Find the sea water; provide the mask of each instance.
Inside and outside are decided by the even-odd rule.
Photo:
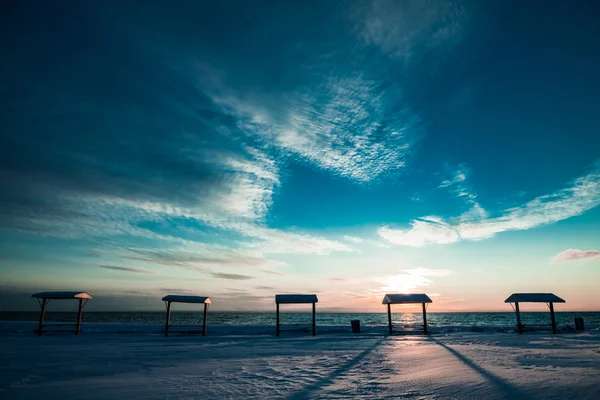
[[[428,324],[432,327],[442,327],[446,326],[496,328],[514,327],[516,323],[515,314],[510,312],[458,312],[454,313],[432,312],[427,314]],[[132,323],[163,324],[165,320],[165,312],[83,312],[83,322],[102,323]],[[209,311],[208,322],[212,325],[274,325],[276,316],[274,312],[229,312]],[[330,326],[349,326],[351,320],[360,320],[363,326],[385,326],[388,322],[386,313],[335,313],[321,312],[317,310],[316,319],[317,325]],[[583,317],[587,328],[600,327],[600,312],[555,312],[556,320],[559,327],[574,326],[573,317]],[[202,310],[197,312],[175,311],[171,312],[171,322],[175,324],[197,324],[202,317]],[[311,313],[283,312],[280,314],[281,324],[298,325],[306,325],[311,323]],[[0,312],[0,321],[37,321],[39,317],[39,312]],[[550,323],[550,312],[521,312],[522,324],[529,325]],[[422,322],[422,313],[407,313],[393,312],[393,324],[417,324]],[[47,312],[44,319],[48,322],[58,322],[73,321],[75,312]]]

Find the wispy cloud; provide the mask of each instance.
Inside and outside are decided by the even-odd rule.
[[[439,188],[443,188],[448,187],[452,185],[459,185],[464,182],[465,182],[466,178],[465,174],[462,170],[458,169],[458,170],[454,172],[454,176],[450,179],[447,179],[442,182],[438,187]]]
[[[289,101],[283,105],[259,108],[247,104],[246,96],[222,84],[214,86],[214,78],[206,89],[214,101],[241,121],[239,126],[246,134],[299,156],[322,168],[361,182],[369,181],[384,173],[402,168],[412,139],[419,130],[420,121],[408,105],[398,110],[398,104],[402,102],[402,88],[363,78],[359,73],[346,77],[332,76],[310,88],[300,88],[288,93]],[[253,99],[260,104],[269,104],[268,99]]]
[[[396,59],[400,59],[406,63],[416,63],[428,51],[436,51],[438,58],[450,48],[459,43],[462,38],[466,17],[464,7],[460,1],[443,0],[435,1],[411,0],[398,2],[391,0],[374,0],[366,3],[365,7],[358,10],[353,18],[357,21],[359,35],[366,44],[375,45],[384,53]]]
[[[262,257],[261,253],[249,251],[231,249],[227,247],[216,245],[195,244],[193,247],[187,250],[179,249],[165,249],[159,250],[149,249],[131,248],[124,254],[123,258],[148,262],[161,265],[180,267],[192,270],[205,271],[209,268],[254,267],[252,268],[265,267],[276,267],[285,265],[285,263],[279,261],[266,259]]]
[[[216,278],[222,279],[233,280],[248,280],[253,279],[256,277],[246,275],[226,273],[215,272],[210,274]]]
[[[255,286],[255,289],[262,290],[276,290],[276,288],[272,286],[258,285],[260,286]]]
[[[245,244],[250,248],[254,248],[266,254],[273,254],[296,253],[327,255],[334,251],[345,252],[351,252],[355,251],[352,247],[340,242],[312,235],[289,232],[258,226],[247,226],[243,229],[240,229],[240,233],[259,240]]]
[[[99,250],[95,249],[92,249],[89,254],[90,257],[100,257],[101,254]]]
[[[538,197],[520,207],[505,210],[499,217],[489,218],[482,212],[479,218],[475,217],[469,221],[462,216],[448,221],[438,217],[426,217],[415,220],[410,223],[411,227],[407,229],[401,229],[384,226],[379,228],[378,232],[381,237],[393,244],[419,247],[430,243],[445,244],[454,243],[460,240],[479,240],[493,237],[497,233],[514,230],[525,230],[552,223],[582,214],[600,204],[600,169],[596,166],[592,172],[573,181],[570,187],[558,191],[552,194]]]
[[[137,268],[119,266],[109,265],[98,265],[99,269],[100,268],[117,271],[126,272],[136,273],[147,274],[153,274],[153,272],[148,270]]]
[[[260,271],[267,274],[274,275],[282,276],[283,274],[283,273],[276,271],[265,269]]]
[[[572,249],[568,249],[555,255],[552,259],[552,263],[563,263],[572,261],[583,260],[600,260],[600,252],[597,250],[586,250]]]
[[[350,236],[346,235],[342,238],[344,238],[344,240],[355,243],[362,243],[363,241],[363,239],[355,236]]]
[[[469,208],[466,212],[462,213],[458,219],[462,222],[466,222],[474,220],[480,220],[489,216],[487,212],[477,201],[477,195],[467,182],[467,177],[468,169],[464,164],[459,166],[451,172],[451,178],[443,181],[437,188],[445,188],[462,200]]]

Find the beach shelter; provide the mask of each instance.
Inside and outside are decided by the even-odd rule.
[[[432,300],[425,294],[386,294],[383,299],[382,304],[387,305],[388,321],[389,334],[393,333],[392,321],[391,312],[391,305],[396,304],[422,304],[423,322],[423,330],[424,334],[428,334],[428,330],[426,314],[426,303],[432,303]]]
[[[318,301],[316,294],[278,294],[275,296],[276,308],[276,335],[279,336],[281,331],[280,326],[280,317],[279,312],[280,308],[280,304],[312,304],[312,335],[315,336],[316,334],[316,304]]]
[[[565,301],[552,293],[515,293],[505,300],[505,303],[514,303],[514,309],[516,314],[517,324],[519,334],[522,334],[524,325],[521,324],[521,318],[520,314],[519,303],[546,303],[550,309],[552,330],[553,334],[556,334],[556,326],[553,303],[565,303]]]
[[[169,330],[171,326],[170,321],[171,307],[171,303],[183,303],[204,304],[203,318],[202,323],[202,335],[206,337],[206,329],[208,306],[211,302],[209,297],[196,296],[176,295],[168,295],[162,298],[165,303],[166,309],[167,311],[165,329],[165,336],[168,336]],[[184,331],[187,333],[195,333],[195,331]]]
[[[47,304],[52,300],[68,300],[73,299],[78,301],[78,312],[75,333],[79,335],[81,326],[82,314],[83,307],[84,307],[88,300],[93,298],[91,295],[85,292],[42,292],[31,295],[32,298],[36,298],[41,308],[39,323],[37,332],[41,335],[43,333],[45,312]]]

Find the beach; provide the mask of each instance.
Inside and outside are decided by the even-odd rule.
[[[132,398],[159,399],[226,399],[267,398],[272,399],[346,398],[385,399],[398,398],[431,399],[600,399],[600,333],[597,328],[583,332],[552,335],[547,332],[534,332],[521,335],[489,329],[476,333],[466,328],[443,332],[439,330],[429,335],[387,335],[381,327],[367,327],[359,334],[352,334],[347,328],[322,326],[315,337],[301,332],[286,332],[277,338],[271,326],[211,325],[207,336],[175,335],[163,337],[160,326],[153,324],[88,324],[80,336],[64,333],[38,336],[32,333],[35,323],[5,322],[1,324],[0,395],[3,399],[58,399],[76,397],[80,399]]]

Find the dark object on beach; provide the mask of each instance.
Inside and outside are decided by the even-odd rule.
[[[198,296],[176,295],[168,295],[162,298],[165,303],[166,308],[167,312],[166,315],[165,332],[165,336],[168,336],[170,328],[174,327],[170,323],[171,307],[171,303],[187,303],[204,304],[203,316],[202,325],[202,330],[200,331],[187,329],[188,327],[177,327],[180,328],[186,328],[187,330],[179,331],[180,333],[191,334],[198,333],[202,332],[202,336],[206,336],[206,328],[208,308],[209,304],[211,304],[211,301],[209,297]]]
[[[382,304],[387,305],[388,321],[388,329],[390,335],[394,333],[393,329],[391,311],[391,304],[422,304],[423,320],[423,332],[426,336],[429,333],[428,328],[426,314],[426,304],[433,302],[426,294],[386,294],[383,299]],[[420,331],[414,330],[411,332],[418,332]]]
[[[74,299],[79,301],[78,309],[77,320],[74,334],[79,335],[81,328],[82,314],[83,308],[89,299],[93,298],[91,295],[85,292],[42,292],[31,295],[31,297],[36,298],[41,308],[39,323],[37,331],[39,335],[43,334],[45,311],[46,307],[50,300],[57,300]],[[63,326],[64,324],[59,325],[55,324],[53,326]]]
[[[584,322],[583,317],[574,317],[575,330],[582,331],[584,330]]]
[[[355,333],[360,333],[360,320],[351,320],[352,332]]]
[[[554,310],[554,303],[565,303],[565,301],[552,293],[515,293],[505,300],[505,303],[514,303],[514,309],[516,314],[518,334],[522,334],[524,330],[524,326],[521,322],[521,319],[519,305],[520,302],[537,303],[546,303],[550,309],[551,321],[551,325],[553,334],[556,334],[556,324]]]
[[[316,294],[278,294],[275,296],[276,308],[276,336],[279,336],[281,331],[280,325],[280,304],[312,304],[312,336],[316,336],[316,304],[318,301]]]

